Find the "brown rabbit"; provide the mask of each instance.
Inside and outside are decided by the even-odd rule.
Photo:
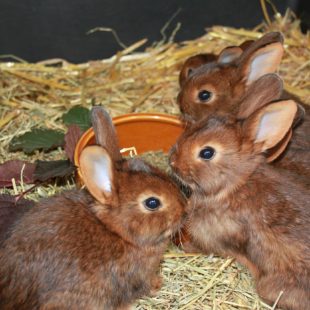
[[[224,49],[222,55],[219,55],[217,62],[211,62],[203,64],[200,55],[196,56],[201,63],[194,68],[190,67],[186,63],[181,71],[180,78],[184,72],[188,72],[187,77],[181,86],[181,90],[178,96],[178,101],[185,121],[190,122],[196,121],[214,113],[219,113],[236,114],[242,111],[240,105],[244,100],[253,90],[253,83],[266,74],[274,72],[278,69],[283,53],[283,36],[278,32],[272,32],[265,35],[255,42],[246,44],[243,50],[237,47],[227,49],[232,50],[230,60],[224,55],[228,52]],[[309,161],[310,157],[305,155],[310,151],[310,106],[302,103],[298,106],[298,116],[295,118],[293,136],[286,151],[275,163],[278,166],[291,169],[298,173],[302,173],[308,175],[303,168],[305,157]],[[277,96],[284,98],[292,98],[292,95],[285,93],[282,88],[280,95],[277,91]],[[266,82],[264,86],[266,92],[270,86]],[[300,154],[302,154],[302,162],[300,165]],[[195,55],[191,61],[195,63]],[[307,162],[305,166],[310,166]],[[298,100],[295,96],[294,100]]]
[[[233,116],[237,119],[242,119],[246,118],[256,111],[272,101],[279,99],[283,89],[283,84],[281,79],[275,74],[266,74],[251,84],[249,88],[242,98],[242,102],[237,105],[230,115],[231,119]],[[282,168],[289,168],[292,172],[292,170],[305,178],[305,184],[309,184],[310,171],[309,158],[309,154],[307,150],[296,149],[290,148],[290,152],[287,152],[287,146],[290,142],[292,134],[292,130],[290,130],[276,146],[265,152],[266,160],[273,163],[273,165]],[[195,246],[192,242],[189,234],[185,227],[183,227],[181,233],[173,237],[176,245],[180,246],[187,252],[202,252],[196,244]],[[298,124],[300,115],[296,115],[294,120],[294,124]],[[225,116],[227,113],[218,111],[217,115]],[[187,131],[192,126],[187,126]],[[297,111],[300,112],[301,108]]]
[[[172,150],[170,161],[172,167],[180,179],[192,188],[192,194],[188,204],[190,208],[187,226],[193,241],[204,253],[217,253],[224,256],[233,256],[250,270],[254,277],[259,295],[270,304],[275,302],[279,295],[283,292],[278,303],[279,307],[292,310],[301,310],[310,309],[310,199],[309,186],[305,186],[303,180],[285,170],[278,169],[266,162],[265,152],[277,145],[288,133],[292,125],[297,109],[297,104],[291,100],[272,103],[264,106],[252,113],[239,119],[225,115],[212,115],[194,125],[183,133]]]
[[[223,49],[219,55],[217,55],[210,53],[200,54],[190,57],[186,60],[182,66],[179,76],[179,83],[180,87],[184,87],[183,86],[188,77],[192,74],[193,70],[204,65],[208,63],[217,62],[222,64],[231,62],[241,55],[243,51],[247,49],[254,41],[252,40],[248,40],[237,46],[230,46]]]
[[[80,168],[87,190],[73,190],[41,201],[15,223],[9,237],[3,244],[0,250],[0,309],[126,309],[137,299],[160,287],[159,264],[171,234],[179,228],[184,214],[184,200],[175,184],[163,173],[138,159],[125,160],[120,156],[115,130],[107,113],[99,108],[93,110],[93,120],[97,115],[99,124],[95,124],[96,130],[104,130],[96,138],[106,146],[90,146],[83,150],[80,157]]]
[[[181,88],[177,100],[184,120],[190,122],[199,120],[205,116],[218,111],[223,111],[230,113],[232,108],[239,103],[241,97],[252,83],[265,74],[270,73],[274,73],[278,69],[284,51],[283,46],[283,36],[277,32],[272,32],[265,35],[257,41],[247,43],[243,48],[239,47],[231,47],[224,49],[215,61],[203,63],[200,55],[192,57],[185,63],[180,73]]]

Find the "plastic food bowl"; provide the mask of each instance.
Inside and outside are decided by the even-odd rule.
[[[162,151],[166,154],[183,131],[183,126],[179,119],[175,116],[165,114],[143,113],[137,113],[135,114],[126,114],[113,118],[113,123],[116,129],[121,149],[122,148],[129,148],[134,147],[138,154],[150,151]],[[95,144],[95,138],[93,128],[89,128],[82,136],[78,142],[75,149],[74,160],[76,166],[79,167],[79,157],[82,150],[87,146]],[[78,168],[78,176],[81,180],[81,175]]]

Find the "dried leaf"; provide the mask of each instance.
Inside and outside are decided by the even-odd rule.
[[[26,212],[34,206],[35,202],[31,200],[28,200],[24,198],[19,199],[16,203],[17,198],[13,196],[5,194],[0,194],[0,245],[6,237],[10,229],[19,218]]]
[[[84,131],[91,127],[91,124],[90,113],[89,109],[82,107],[74,107],[71,109],[65,114],[62,116],[64,123],[68,126],[74,124],[78,125],[82,131]]]
[[[22,179],[24,183],[32,183],[34,182],[33,175],[35,168],[36,164],[18,160],[10,160],[0,165],[0,187],[11,187],[12,185],[12,179],[14,178],[17,184],[21,183],[21,179]]]
[[[82,132],[79,126],[75,124],[69,126],[68,131],[65,136],[65,144],[64,148],[66,153],[68,157],[71,161],[73,164],[74,160],[74,153],[76,145],[80,138],[82,134]]]
[[[10,142],[9,149],[10,151],[14,151],[23,150],[25,153],[30,154],[35,150],[41,150],[46,151],[54,149],[60,146],[63,146],[64,142],[64,134],[58,131],[47,129],[35,129],[29,132],[28,132],[23,135],[16,137]]]
[[[34,179],[37,181],[42,181],[42,182],[58,177],[67,177],[71,175],[72,175],[75,170],[75,166],[68,160],[46,161],[42,161],[38,160],[37,162],[36,160],[36,167],[34,173]]]

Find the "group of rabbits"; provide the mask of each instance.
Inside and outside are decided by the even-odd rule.
[[[278,306],[284,309],[301,310],[310,309],[310,222],[309,167],[310,131],[308,107],[284,92],[281,79],[276,75],[283,53],[283,36],[273,31],[255,41],[246,41],[242,45],[225,48],[219,55],[203,54],[191,57],[184,64],[180,72],[178,101],[185,130],[171,149],[169,162],[173,172],[173,178],[137,158],[125,159],[120,152],[115,129],[108,113],[101,107],[94,107],[91,114],[97,145],[89,146],[82,151],[80,158],[80,169],[86,189],[69,191],[43,200],[15,220],[0,241],[0,309],[119,309],[128,309],[140,297],[153,294],[161,287],[159,264],[172,236],[182,229],[190,236],[183,245],[201,252],[233,257],[248,268],[254,277],[258,293],[266,302],[273,304],[279,297]],[[180,189],[183,184],[191,189],[186,198]]]

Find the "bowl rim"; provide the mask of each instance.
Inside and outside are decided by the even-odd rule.
[[[112,118],[112,121],[115,126],[126,123],[130,123],[143,120],[144,121],[159,122],[163,123],[176,125],[182,127],[182,123],[178,116],[168,114],[160,113],[126,113],[128,114],[123,114]],[[82,134],[77,143],[75,147],[74,154],[74,164],[77,168],[79,175],[80,173],[78,164],[79,160],[80,152],[77,151],[81,149],[81,144],[85,143],[85,139],[87,141],[94,135],[93,131],[93,127],[90,127]]]
[[[181,121],[177,116],[168,114],[160,113],[129,113],[127,114],[123,114],[112,118],[113,124],[116,125],[128,122],[133,122],[142,120],[149,121],[160,122],[173,124],[182,126],[182,122]]]

